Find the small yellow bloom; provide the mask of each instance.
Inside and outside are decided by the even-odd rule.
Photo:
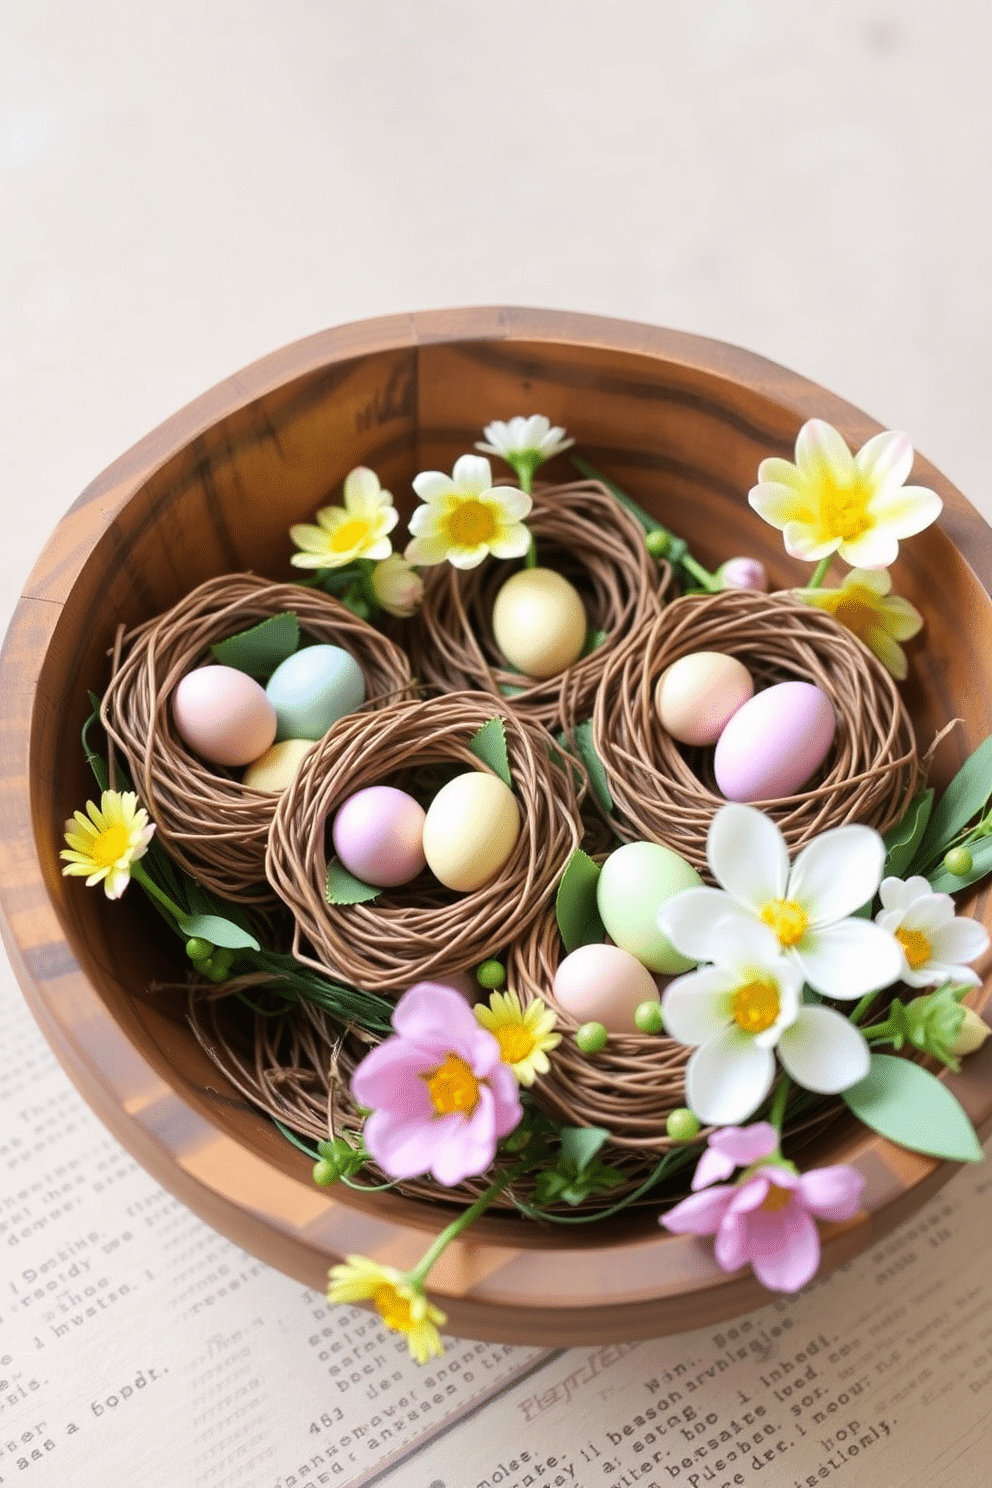
[[[494,1035],[500,1045],[503,1061],[509,1065],[520,1084],[528,1087],[534,1084],[536,1076],[546,1074],[550,1068],[547,1052],[554,1049],[561,1041],[562,1035],[553,1031],[556,1019],[554,1012],[538,999],[522,1007],[518,994],[512,991],[502,993],[497,991],[490,995],[489,1006],[475,1005],[474,1012],[480,1025]]]
[[[446,1314],[430,1302],[419,1283],[412,1283],[406,1274],[359,1255],[349,1255],[345,1262],[330,1268],[327,1298],[330,1303],[345,1303],[371,1300],[387,1328],[406,1334],[410,1354],[420,1364],[445,1352],[437,1328],[446,1322]]]
[[[422,503],[413,513],[408,527],[413,536],[404,553],[409,563],[430,567],[446,560],[459,569],[475,568],[490,554],[499,559],[523,557],[530,545],[530,533],[522,521],[531,511],[532,499],[528,494],[514,487],[493,487],[490,462],[483,457],[466,454],[456,461],[451,478],[438,471],[421,472],[412,483]]]
[[[922,531],[940,515],[942,500],[929,488],[904,485],[913,465],[913,448],[906,435],[892,431],[873,436],[854,456],[837,430],[823,420],[813,419],[802,426],[795,444],[795,464],[780,458],[765,459],[758,468],[758,483],[749,493],[748,502],[766,522],[782,531],[786,550],[793,557],[814,563],[835,552],[852,566],[872,569],[889,566],[897,557],[899,540]]]
[[[149,821],[147,811],[140,807],[135,792],[103,791],[99,809],[91,800],[86,803],[87,815],[78,810],[65,826],[65,839],[69,846],[59,854],[67,862],[62,874],[69,876],[86,876],[87,888],[103,881],[106,896],[111,899],[120,899],[130,879],[132,865],[146,852],[155,828]]]
[[[399,519],[390,492],[382,489],[375,473],[366,467],[356,467],[346,476],[343,486],[344,506],[323,508],[315,514],[318,525],[300,524],[291,527],[290,536],[302,551],[294,554],[290,561],[297,567],[312,569],[332,569],[345,566],[360,557],[375,560],[388,558],[393,550],[389,535]]]
[[[838,588],[802,589],[793,592],[803,601],[830,613],[868,647],[896,679],[904,680],[909,672],[906,657],[900,643],[919,633],[924,619],[910,602],[891,593],[892,579],[886,570],[854,570],[846,575]]]

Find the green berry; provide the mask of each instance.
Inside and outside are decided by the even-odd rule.
[[[211,981],[218,983],[225,981],[230,973],[234,958],[233,952],[224,948],[219,948],[214,950],[212,954],[206,962],[202,963],[202,970]]]
[[[323,1158],[314,1165],[312,1174],[314,1182],[319,1186],[329,1186],[336,1181],[339,1175],[337,1167],[331,1162]]]
[[[634,1021],[638,1030],[646,1034],[656,1034],[661,1032],[664,1026],[664,1022],[660,1002],[655,999],[648,999],[636,1008],[634,1014]]]
[[[600,1022],[592,1021],[584,1024],[578,1029],[575,1035],[575,1041],[580,1051],[586,1054],[595,1054],[604,1048],[608,1039],[608,1034],[604,1025]]]
[[[317,1151],[320,1157],[326,1159],[332,1159],[336,1157],[338,1149],[337,1139],[321,1140],[317,1145]]]
[[[189,958],[194,961],[203,961],[209,959],[214,950],[214,944],[200,937],[192,937],[186,941],[185,951]]]
[[[488,990],[494,990],[502,988],[506,981],[506,973],[504,965],[496,959],[489,959],[480,964],[476,972],[476,979],[481,986]]]
[[[666,1130],[670,1139],[677,1142],[690,1142],[697,1136],[700,1129],[700,1120],[689,1108],[679,1108],[672,1111],[669,1115],[666,1122]]]
[[[659,529],[646,533],[645,542],[648,552],[654,557],[660,559],[666,556],[671,546],[671,536],[663,530]]]
[[[973,859],[972,854],[968,848],[963,846],[959,846],[949,850],[944,856],[943,863],[946,870],[953,875],[959,877],[964,877],[970,872],[973,866]]]

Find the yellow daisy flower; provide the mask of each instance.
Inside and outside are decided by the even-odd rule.
[[[405,557],[412,564],[429,567],[447,560],[458,569],[475,568],[490,554],[499,559],[523,557],[530,545],[530,533],[522,521],[531,511],[532,497],[515,487],[493,487],[490,461],[480,456],[465,454],[456,461],[451,477],[436,471],[421,472],[412,483],[423,504],[415,510],[408,525],[414,539],[406,546]]]
[[[330,1268],[327,1300],[335,1304],[371,1300],[387,1328],[406,1334],[410,1354],[420,1364],[445,1352],[437,1328],[446,1322],[446,1314],[430,1302],[419,1284],[412,1283],[407,1275],[359,1255],[349,1255],[345,1262]]]
[[[477,1021],[496,1038],[500,1045],[503,1061],[509,1065],[520,1084],[528,1087],[534,1084],[536,1076],[546,1074],[551,1067],[546,1053],[561,1043],[562,1035],[553,1031],[556,1019],[554,1012],[538,999],[523,1007],[517,992],[492,992],[488,1007],[480,1004],[475,1006],[474,1011]]]
[[[382,489],[374,471],[364,467],[356,467],[346,477],[343,484],[343,507],[325,507],[315,514],[318,525],[298,524],[290,528],[290,536],[301,550],[290,558],[294,566],[310,569],[332,569],[342,567],[360,557],[375,560],[387,559],[393,550],[389,535],[398,520],[391,493]]]
[[[65,838],[68,848],[61,851],[60,857],[68,862],[62,873],[68,876],[86,876],[87,888],[103,881],[106,896],[111,899],[120,899],[130,879],[132,865],[146,852],[155,828],[149,821],[147,811],[140,807],[135,792],[103,791],[99,809],[91,800],[86,803],[87,815],[78,810],[65,825]]]
[[[892,581],[887,570],[854,570],[848,573],[838,588],[802,589],[792,591],[803,601],[830,613],[870,649],[897,680],[904,680],[909,672],[906,656],[899,642],[907,640],[919,632],[925,621],[910,602],[891,593]]]

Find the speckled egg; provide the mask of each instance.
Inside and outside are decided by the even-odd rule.
[[[298,739],[319,740],[338,719],[360,707],[366,697],[364,676],[356,660],[344,649],[329,644],[305,647],[286,658],[273,673],[265,690],[275,710],[278,723],[277,740]]]
[[[634,842],[618,848],[603,863],[597,885],[597,906],[605,929],[616,944],[629,952],[653,973],[676,974],[686,971],[696,963],[680,954],[657,927],[658,908],[677,893],[703,885],[700,876],[683,858],[665,846],[648,842]]]
[[[288,739],[272,745],[263,755],[248,765],[243,776],[243,783],[258,791],[269,793],[280,793],[291,783],[303,758],[313,747],[313,740]]]
[[[439,881],[449,888],[464,892],[478,889],[496,876],[512,854],[520,832],[520,811],[512,791],[497,776],[479,771],[470,771],[454,778],[439,791],[428,806],[423,831],[423,846],[427,864]]]
[[[558,675],[580,656],[585,643],[587,627],[586,613],[577,589],[560,574],[545,568],[536,567],[519,570],[499,590],[494,603],[492,615],[493,636],[499,649],[512,665],[527,676],[543,679]]]
[[[753,802],[796,794],[815,773],[830,752],[836,729],[836,716],[830,699],[820,688],[802,681],[783,682],[760,692],[738,710],[728,722],[717,743],[714,758],[714,770],[718,786],[728,801]]]
[[[242,671],[223,665],[207,665],[186,674],[177,685],[172,696],[172,714],[175,727],[186,744],[208,762],[231,767],[244,766],[264,754],[275,738],[277,722],[274,708],[259,683]]]
[[[425,811],[415,799],[407,793],[389,786],[373,786],[355,793],[342,804],[335,817],[332,832],[334,847],[341,862],[348,871],[364,882],[379,887],[393,887],[409,882],[422,871],[426,863],[423,842]]]
[[[655,692],[655,705],[662,725],[677,741],[690,745],[706,746],[716,742],[726,724],[736,711],[753,696],[754,684],[748,669],[736,657],[713,651],[688,653],[670,665],[659,678]]]
[[[553,984],[554,994],[561,1007],[579,1023],[599,1022],[611,1033],[638,1033],[635,1017],[636,1009],[645,1002],[659,1000],[658,988],[648,969],[628,951],[618,946],[602,944],[580,946],[559,963]]]

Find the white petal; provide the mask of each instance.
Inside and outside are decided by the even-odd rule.
[[[432,504],[451,494],[455,491],[455,486],[450,477],[441,472],[435,471],[426,471],[418,474],[412,481],[413,489],[421,500]]]
[[[452,474],[452,480],[456,489],[462,494],[479,495],[490,490],[493,484],[490,461],[481,455],[463,454],[455,463]]]
[[[404,556],[409,563],[422,567],[434,566],[445,561],[447,554],[447,546],[443,536],[433,532],[427,535],[415,537],[407,545],[404,551]]]
[[[907,880],[891,877],[884,878],[879,887],[879,896],[884,910],[898,910],[901,914],[913,902],[932,893],[928,880],[920,876],[914,876]]]
[[[974,919],[959,917],[940,927],[928,936],[932,949],[932,960],[936,962],[952,963],[957,965],[975,960],[987,951],[990,943],[988,934],[983,926]]]
[[[841,548],[842,544],[839,538],[822,538],[819,534],[819,529],[808,523],[799,521],[789,521],[783,530],[784,545],[788,554],[792,557],[808,562],[818,561]]]
[[[874,897],[882,875],[885,857],[885,845],[880,835],[871,828],[858,825],[849,825],[827,830],[800,852],[792,868],[786,897],[801,905],[806,911],[813,927],[831,924],[851,914]]]
[[[791,1077],[804,1088],[820,1093],[831,1094],[848,1088],[868,1075],[870,1058],[868,1045],[857,1027],[837,1011],[824,1007],[803,1007],[793,1025],[782,1033],[778,1045],[779,1058]]]
[[[823,995],[839,1000],[852,1000],[890,985],[900,977],[904,961],[902,949],[895,938],[873,922],[859,919],[849,919],[811,932],[792,950],[810,986]]]
[[[503,521],[517,523],[527,517],[531,510],[533,503],[532,498],[528,493],[513,487],[493,488],[489,495],[499,509]]]
[[[757,1109],[771,1088],[775,1071],[775,1057],[769,1050],[760,1048],[735,1028],[717,1035],[696,1051],[688,1062],[685,1080],[687,1103],[705,1124],[738,1125]]]
[[[768,523],[781,531],[788,522],[798,519],[801,512],[806,512],[794,487],[775,481],[764,480],[749,491],[748,501],[753,510]]]
[[[891,528],[882,524],[876,524],[859,537],[840,541],[837,551],[841,558],[855,567],[863,568],[874,567],[886,567],[895,562],[898,555],[898,540]]]
[[[722,969],[708,967],[678,978],[669,985],[664,994],[662,1004],[666,1032],[679,1043],[694,1046],[700,1045],[727,1028],[729,1020],[729,997],[735,984],[735,978]]]
[[[770,457],[761,461],[758,468],[758,482],[763,485],[768,484],[776,484],[791,488],[794,492],[799,490],[801,482],[797,468],[793,463],[778,457]]]
[[[712,929],[709,939],[710,948],[708,958],[721,967],[736,972],[742,969],[750,973],[754,970],[779,970],[781,965],[789,969],[790,965],[781,954],[778,939],[768,926],[758,920],[739,914],[735,914],[718,922]]]
[[[545,416],[535,414],[526,419],[524,424],[521,447],[527,450],[538,450],[542,440],[548,432],[550,426],[549,421]]]
[[[483,544],[471,547],[461,546],[452,546],[448,548],[445,556],[452,565],[461,570],[467,570],[479,566],[489,554],[489,549],[487,545]]]
[[[870,500],[867,514],[876,522],[890,530],[894,536],[901,539],[917,534],[933,523],[940,515],[943,504],[940,497],[928,487],[903,486],[893,491],[881,492]]]
[[[736,918],[743,917],[732,899],[720,890],[707,887],[684,890],[660,906],[657,918],[658,927],[680,953],[696,961],[710,959],[709,950],[712,933],[717,923],[729,916]]]
[[[343,494],[344,504],[348,511],[358,515],[371,515],[382,506],[387,505],[391,502],[390,493],[382,491],[376,473],[367,467],[358,466],[349,472],[343,483]]]
[[[892,487],[901,487],[911,472],[914,456],[912,444],[905,433],[894,431],[887,431],[879,434],[868,440],[855,455],[855,464],[872,489],[878,491]]]
[[[800,430],[796,440],[795,450],[796,464],[803,481],[817,484],[826,483],[843,487],[852,485],[857,478],[857,470],[851,451],[837,430],[823,420],[811,418]]]
[[[707,858],[714,877],[737,903],[757,914],[769,900],[784,897],[789,868],[788,849],[776,824],[760,811],[746,805],[728,804],[718,811],[711,822],[707,842]]]
[[[931,893],[917,899],[907,907],[903,917],[903,924],[906,928],[920,931],[931,941],[934,934],[944,927],[950,925],[955,918],[955,902],[949,894]]]
[[[529,550],[531,537],[529,530],[523,524],[513,524],[503,528],[496,537],[489,541],[488,549],[497,559],[510,559],[523,556]]]

